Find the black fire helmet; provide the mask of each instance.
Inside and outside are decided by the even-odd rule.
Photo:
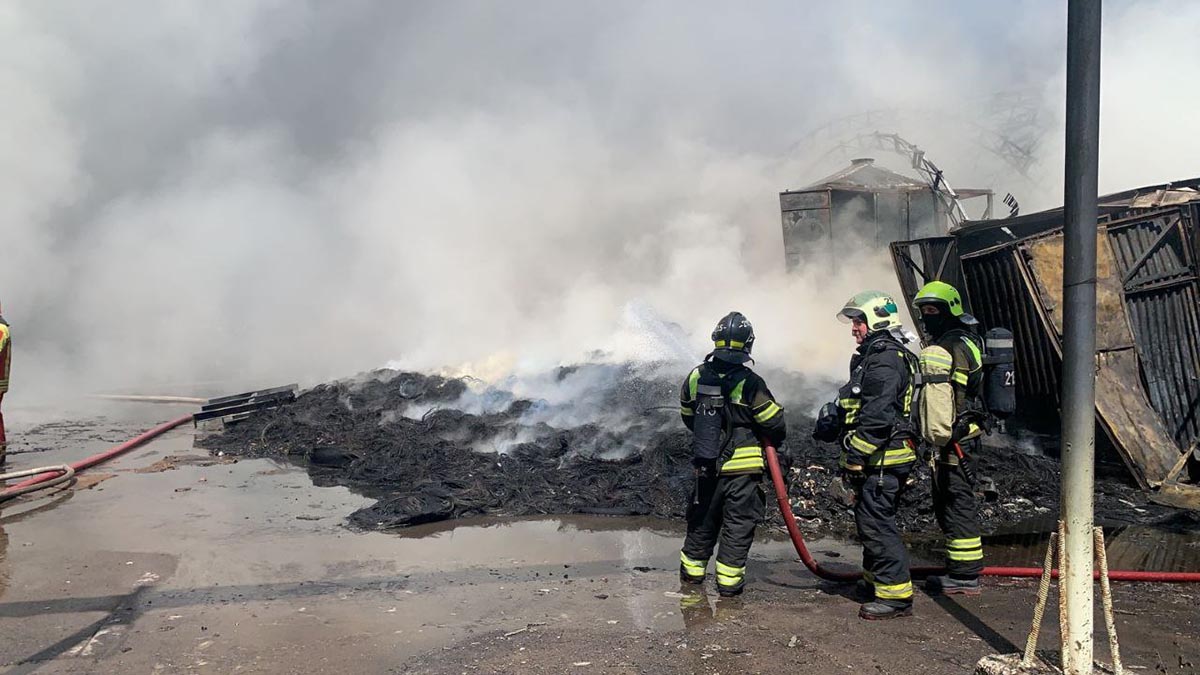
[[[755,337],[752,325],[744,315],[735,311],[728,314],[720,320],[712,333],[712,338],[714,345],[713,357],[728,362],[741,364],[749,361]]]

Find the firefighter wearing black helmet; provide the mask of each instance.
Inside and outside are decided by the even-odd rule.
[[[687,534],[681,552],[680,578],[684,583],[703,584],[710,558],[719,545],[715,568],[718,592],[723,596],[739,595],[744,588],[746,563],[757,523],[764,517],[766,497],[761,485],[765,461],[760,439],[779,449],[781,462],[791,464],[781,446],[787,434],[783,409],[775,400],[763,379],[747,367],[755,337],[751,324],[741,313],[733,312],[722,318],[712,333],[714,349],[697,368],[693,368],[681,387],[681,417],[692,434],[692,446],[696,480],[687,514]]]
[[[913,593],[907,552],[896,520],[897,502],[916,459],[912,427],[908,422],[913,398],[913,357],[904,345],[909,339],[903,330],[897,306],[889,294],[867,290],[852,297],[837,315],[840,320],[851,324],[851,333],[859,346],[850,361],[850,380],[839,390],[837,405],[825,406],[821,416],[834,415],[841,419],[831,426],[840,430],[829,439],[813,433],[820,440],[838,439],[844,449],[839,463],[844,481],[855,490],[854,514],[859,538],[863,546],[863,578],[858,585],[862,603],[858,614],[862,619],[877,620],[908,616],[912,614]],[[818,420],[818,428],[831,428],[830,419]]]
[[[981,341],[973,328],[978,322],[964,311],[962,298],[957,289],[943,281],[933,281],[920,288],[912,304],[919,314],[930,345],[941,347],[951,356],[950,379],[954,390],[955,418],[951,442],[935,449],[933,496],[935,514],[945,537],[947,575],[927,577],[926,587],[928,591],[948,594],[978,595],[981,591],[979,576],[983,568],[983,554],[978,507],[968,463],[978,447],[984,418],[981,395],[984,376]]]

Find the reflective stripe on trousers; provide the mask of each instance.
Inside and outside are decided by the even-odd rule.
[[[739,585],[744,581],[745,571],[746,567],[735,567],[724,564],[718,560],[716,564],[717,580],[718,585],[728,587],[735,587]]]
[[[907,581],[899,584],[883,584],[876,581],[874,582],[875,598],[885,600],[908,600],[912,598],[913,594],[913,587],[911,581]]]
[[[983,550],[980,536],[971,538],[957,539],[947,539],[946,546],[948,559],[954,561],[971,561],[982,560],[983,556]]]
[[[681,551],[680,557],[682,566],[684,571],[689,577],[698,578],[703,578],[706,574],[707,561],[701,561],[695,560],[689,557]]]

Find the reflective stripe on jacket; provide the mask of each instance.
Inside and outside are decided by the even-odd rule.
[[[885,332],[876,332],[860,345],[850,364],[851,380],[839,390],[838,403],[846,412],[843,438],[847,447],[865,456],[867,467],[890,466],[910,463],[916,460],[908,424],[913,395],[912,365],[906,348]],[[849,453],[844,451],[840,464],[846,468]]]
[[[731,384],[729,389],[727,410],[731,417],[732,430],[721,460],[721,474],[761,472],[765,470],[765,460],[758,438],[766,438],[778,449],[786,437],[786,425],[783,407],[777,403],[763,379],[746,366],[710,359],[692,370],[682,385],[680,395],[680,414],[686,426],[692,429],[697,397],[697,388],[702,374],[714,376]]]

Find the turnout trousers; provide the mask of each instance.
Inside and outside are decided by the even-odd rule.
[[[681,573],[693,580],[703,580],[709,559],[719,542],[716,566],[718,590],[727,594],[736,594],[744,588],[746,563],[758,522],[764,517],[766,496],[761,486],[761,471],[734,475],[698,476],[692,502],[687,510],[687,533],[681,553]]]
[[[912,604],[913,587],[910,576],[908,555],[896,521],[897,502],[911,468],[911,463],[881,469],[868,467],[865,480],[858,481],[854,511],[858,535],[863,546],[863,575],[874,587],[876,601],[895,606],[902,607]]]
[[[945,538],[947,572],[953,579],[977,579],[983,568],[983,552],[977,499],[973,488],[957,461],[957,457],[941,454],[937,463],[933,486],[933,502],[936,518]],[[963,443],[965,451],[968,443]]]
[[[5,432],[2,409],[0,409],[0,468],[5,464],[7,447],[7,442]],[[2,403],[5,392],[0,391],[0,406]]]

